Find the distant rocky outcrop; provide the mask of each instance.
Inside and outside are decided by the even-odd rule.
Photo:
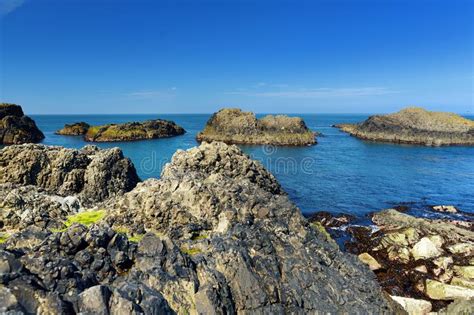
[[[78,196],[81,201],[87,204],[104,200],[110,197],[119,195],[134,188],[139,180],[135,168],[129,159],[124,157],[122,151],[118,148],[102,150],[95,146],[87,146],[80,150],[34,144],[25,144],[5,147],[0,152],[0,184],[12,184],[22,186],[30,185],[45,189],[50,193],[60,196],[67,196],[71,195]]]
[[[372,221],[378,229],[375,233],[370,227],[350,226],[345,229],[351,233],[354,240],[345,245],[347,249],[356,255],[374,271],[383,288],[407,309],[418,309],[418,311],[410,314],[425,314],[432,310],[450,314],[449,310],[462,306],[470,310],[474,309],[474,233],[472,224],[460,225],[454,221],[443,219],[431,219],[417,218],[393,209],[389,209],[373,214]],[[454,300],[464,302],[455,306],[447,306]]]
[[[404,109],[396,113],[387,115],[377,115],[369,117],[366,121],[358,124],[341,124],[335,126],[348,133],[354,136],[366,140],[412,144],[418,144],[430,146],[455,145],[474,145],[474,121],[462,117],[453,113],[433,112],[428,111],[421,108],[414,107]]]
[[[20,311],[30,313],[137,314],[229,314],[343,313],[388,314],[394,313],[393,305],[383,295],[371,272],[356,257],[342,253],[323,231],[310,225],[284,192],[274,177],[257,162],[252,160],[236,147],[216,142],[176,153],[163,171],[160,179],[151,179],[139,184],[130,192],[100,204],[107,213],[103,219],[89,226],[74,224],[67,229],[54,232],[32,225],[10,236],[0,247],[0,311]]]
[[[85,141],[98,142],[133,141],[137,140],[152,139],[176,136],[184,134],[185,130],[181,127],[172,121],[158,119],[156,120],[150,120],[142,122],[136,122],[120,124],[111,124],[100,126],[90,126],[84,137]]]
[[[33,143],[40,142],[44,137],[43,133],[39,130],[34,121],[23,113],[21,106],[13,104],[1,103],[0,106],[0,144],[10,144]]]
[[[79,123],[67,124],[64,127],[64,128],[57,131],[55,133],[59,135],[69,135],[74,136],[85,135],[90,127],[90,125],[84,122],[77,122]]]
[[[205,127],[197,136],[197,140],[210,142],[215,141],[220,141],[231,144],[264,144],[294,146],[312,145],[316,143],[316,134],[308,129],[304,121],[298,117],[290,117],[283,115],[268,115],[258,120],[252,112],[244,112],[239,109],[223,109],[212,115]]]

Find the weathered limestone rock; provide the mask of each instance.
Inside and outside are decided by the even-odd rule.
[[[428,279],[426,282],[426,294],[431,298],[435,300],[446,300],[465,299],[469,299],[474,298],[474,290],[463,287],[445,284],[437,281]]]
[[[10,144],[33,143],[40,142],[44,137],[43,133],[38,128],[33,120],[29,117],[24,115],[21,106],[13,104],[0,103],[0,144]]]
[[[378,261],[369,254],[367,253],[363,253],[358,256],[361,261],[367,265],[368,265],[371,270],[377,270],[381,268],[382,267]]]
[[[42,188],[51,194],[65,197],[71,195],[77,196],[85,205],[104,200],[113,196],[117,196],[131,190],[139,180],[134,167],[130,160],[124,157],[121,150],[117,148],[102,150],[94,146],[87,146],[80,150],[49,146],[29,144],[5,147],[0,152],[0,184],[8,183],[23,186],[30,185]]]
[[[474,145],[474,121],[467,119],[455,114],[450,113],[432,112],[416,107],[404,109],[396,113],[388,115],[377,115],[369,117],[366,121],[358,124],[342,124],[335,126],[356,137],[366,140],[400,143],[419,144],[431,146],[452,145]]]
[[[415,244],[411,250],[411,254],[412,254],[415,260],[423,259],[427,259],[440,256],[443,253],[438,248],[434,242],[427,237],[423,237],[420,241]]]
[[[454,206],[442,205],[438,206],[432,206],[433,210],[440,212],[453,213],[457,213],[458,211]]]
[[[277,116],[269,115],[258,120],[252,112],[243,112],[239,109],[231,109],[227,108],[219,111],[212,116],[207,123],[205,129],[196,136],[199,142],[206,141],[210,142],[215,141],[219,141],[236,144],[265,144],[295,146],[311,145],[316,143],[316,134],[308,129],[306,125],[302,119],[298,117],[291,117],[280,115]]]

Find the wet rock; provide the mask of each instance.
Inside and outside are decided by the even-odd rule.
[[[136,122],[120,124],[112,124],[101,126],[95,126],[89,127],[84,137],[85,141],[96,142],[134,141],[137,140],[153,139],[176,136],[184,134],[185,130],[172,121],[158,119],[156,120],[150,120],[143,122]]]
[[[77,122],[79,123],[67,124],[63,127],[65,128],[59,130],[55,132],[55,134],[62,135],[67,135],[74,136],[85,135],[90,127],[90,125],[84,122]]]
[[[403,297],[397,296],[391,296],[391,298],[401,305],[406,311],[409,315],[422,315],[427,314],[431,312],[432,306],[430,302],[428,301],[417,299]]]
[[[258,144],[287,145],[296,146],[311,145],[316,143],[316,134],[308,129],[306,125],[302,119],[298,117],[290,117],[282,115],[273,116],[269,115],[258,120],[252,112],[244,112],[239,109],[228,109],[223,109],[212,115],[206,125],[205,129],[196,136],[199,142],[205,141],[210,142],[215,141],[219,141],[236,144]]]
[[[430,146],[453,145],[474,145],[474,121],[462,117],[453,113],[432,112],[416,107],[406,108],[396,113],[388,115],[375,115],[358,124],[341,124],[336,126],[342,130],[361,139],[367,140],[399,143],[420,144]]]
[[[40,142],[44,137],[43,133],[38,128],[33,120],[29,117],[24,115],[21,106],[13,104],[1,103],[0,106],[0,144],[10,144],[33,143]]]
[[[352,221],[354,220],[354,217],[350,215],[344,214],[337,214],[335,215],[325,211],[320,211],[311,215],[308,219],[311,222],[317,222],[321,223],[324,227],[329,228],[335,228],[347,225]]]
[[[6,147],[0,150],[0,184],[8,183],[19,186],[31,185],[45,190],[50,194],[65,197],[72,195],[77,196],[82,203],[86,205],[122,194],[132,189],[139,180],[135,169],[130,160],[124,157],[121,150],[117,148],[102,150],[92,146],[87,146],[80,150],[49,146],[30,144],[26,145],[18,145]],[[36,196],[26,197],[27,201],[22,200],[25,188],[19,188],[20,196],[13,192],[11,196],[14,208],[33,202]],[[49,199],[49,204],[54,197],[36,197],[42,199]],[[56,202],[68,204],[68,200],[64,199]]]

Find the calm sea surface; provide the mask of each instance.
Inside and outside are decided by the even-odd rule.
[[[342,115],[317,114],[313,115],[301,115],[311,129],[322,133],[315,146],[297,148],[289,147],[254,146],[242,146],[243,150],[254,158],[260,160],[278,179],[293,201],[306,213],[321,210],[350,213],[359,216],[402,203],[408,203],[419,209],[432,204],[447,204],[454,205],[467,212],[474,213],[474,147],[449,147],[433,148],[429,147],[373,143],[358,140],[330,126],[336,123],[357,122],[365,119],[368,115]],[[101,143],[97,145],[103,148],[118,146],[133,161],[141,178],[159,177],[163,165],[170,160],[176,149],[186,149],[197,145],[195,136],[204,126],[210,115],[183,115],[40,115],[32,116],[45,135],[44,144],[78,148],[88,144],[79,137],[57,136],[54,131],[63,127],[65,123],[84,121],[92,125],[137,121],[159,118],[173,120],[188,131],[185,135],[172,138],[132,142],[110,143]]]

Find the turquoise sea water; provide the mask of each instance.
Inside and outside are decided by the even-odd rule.
[[[356,122],[366,119],[368,115],[355,115],[311,114],[302,116],[310,128],[323,134],[318,139],[318,145],[307,147],[242,146],[243,150],[254,158],[260,160],[278,179],[293,201],[306,213],[321,210],[350,213],[359,216],[378,210],[403,203],[412,203],[415,207],[422,208],[433,204],[447,204],[454,205],[467,212],[474,213],[474,147],[442,147],[438,148],[365,142],[352,137],[330,126],[337,123]],[[78,148],[86,144],[81,137],[60,136],[54,135],[54,131],[63,127],[65,123],[84,121],[92,125],[137,121],[159,118],[173,120],[188,131],[185,135],[172,138],[131,142],[103,143],[96,144],[104,148],[118,146],[132,159],[142,179],[160,176],[161,169],[177,149],[186,149],[197,145],[195,136],[204,126],[210,115],[191,114],[187,115],[38,115],[31,116],[45,135],[44,144]]]

